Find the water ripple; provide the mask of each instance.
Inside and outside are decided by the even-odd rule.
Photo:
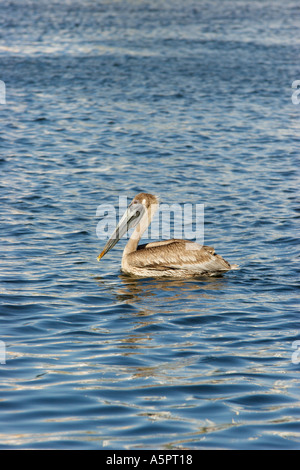
[[[36,5],[29,1],[6,4],[0,19],[3,34],[0,45],[1,77],[7,87],[7,104],[0,104],[1,227],[0,312],[2,323],[0,339],[6,344],[6,363],[0,364],[1,420],[0,448],[165,449],[299,449],[299,357],[296,343],[299,339],[298,300],[299,270],[298,148],[300,108],[291,103],[291,84],[297,77],[298,33],[298,6],[294,0],[287,0],[284,10],[279,1],[251,2],[226,2],[216,8],[215,2],[179,2],[141,2],[77,1],[60,4],[42,0]],[[130,198],[142,190],[160,195],[162,203],[205,203],[205,242],[241,268],[222,277],[185,280],[135,279],[119,273],[124,240],[100,264],[95,260],[103,241],[96,238],[97,206],[104,203],[118,205],[119,195]]]

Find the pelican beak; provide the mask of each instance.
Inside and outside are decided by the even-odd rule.
[[[108,251],[112,249],[128,230],[136,226],[140,220],[145,210],[143,205],[139,203],[131,203],[124,214],[116,228],[110,237],[101,253],[98,255],[97,260],[99,261]]]
[[[107,252],[108,250],[109,252],[109,248],[107,249],[105,251],[105,249],[98,255],[97,260],[100,261],[100,260]]]

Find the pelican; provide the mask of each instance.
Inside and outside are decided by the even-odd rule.
[[[157,209],[159,204],[158,197],[145,193],[140,193],[134,197],[113,233],[107,242],[103,250],[98,257],[98,261],[115,245],[129,229],[135,228],[124,250],[122,258],[122,271],[127,274],[145,277],[192,277],[204,275],[216,275],[237,268],[237,265],[231,265],[219,255],[215,253],[214,248],[186,240],[180,239],[173,239],[162,241],[152,242],[138,246],[138,244],[144,232],[150,224],[154,214]]]

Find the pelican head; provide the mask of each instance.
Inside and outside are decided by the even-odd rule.
[[[155,209],[158,204],[158,198],[150,194],[145,193],[141,193],[136,196],[129,205],[116,228],[110,237],[101,253],[97,256],[98,261],[110,250],[111,250],[124,235],[127,232],[132,228],[137,227],[137,236],[138,240],[141,237],[142,233],[138,226],[142,219],[148,219],[147,215],[152,213],[151,208],[152,205],[155,205]],[[132,238],[134,238],[135,232],[132,234]],[[150,219],[147,224],[148,226]]]

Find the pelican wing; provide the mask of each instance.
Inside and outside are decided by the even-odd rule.
[[[184,242],[185,244],[185,241],[181,239],[172,239],[168,240],[158,241],[148,243],[146,244],[140,245],[136,248],[139,250],[146,248],[156,247],[168,245],[174,243],[180,243]]]
[[[227,271],[231,269],[230,264],[221,257],[215,253],[214,248],[200,245],[183,240],[174,240],[176,239],[162,242],[155,242],[142,246],[136,251],[129,254],[128,259],[129,264],[133,267],[140,268],[144,268],[156,270],[186,270],[197,273]]]

